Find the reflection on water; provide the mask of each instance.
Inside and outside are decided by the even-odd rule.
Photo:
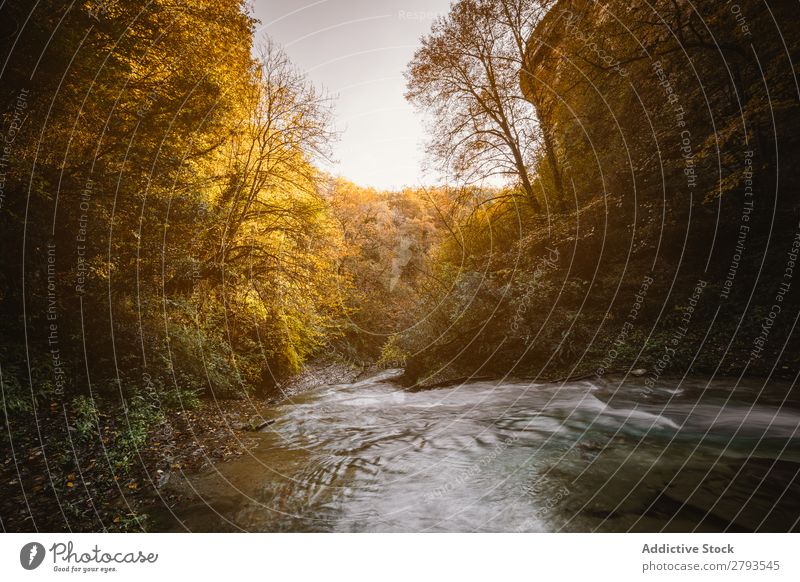
[[[562,385],[534,385],[523,382],[479,382],[427,391],[409,393],[392,381],[399,371],[389,371],[359,383],[319,388],[274,407],[268,414],[273,421],[250,455],[221,465],[191,481],[192,496],[174,509],[175,516],[157,515],[157,526],[164,529],[207,531],[778,531],[797,530],[800,513],[800,403],[787,399],[788,387],[771,385],[766,396],[761,384],[738,385],[732,398],[731,383],[718,381],[709,385],[684,381],[671,389],[645,390],[635,383],[579,382]]]

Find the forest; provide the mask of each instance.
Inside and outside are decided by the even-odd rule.
[[[0,525],[3,531],[136,531],[152,529],[148,507],[162,497],[161,481],[241,455],[247,436],[264,427],[259,411],[284,397],[310,372],[358,378],[369,372],[402,368],[399,382],[411,392],[482,378],[523,378],[540,383],[635,373],[650,388],[669,377],[748,377],[795,381],[799,370],[797,257],[800,250],[800,91],[795,71],[800,44],[792,3],[711,1],[457,0],[432,25],[405,71],[407,99],[430,119],[427,159],[447,180],[440,185],[382,191],[324,171],[336,139],[336,98],[311,82],[276,41],[256,33],[258,23],[245,0],[18,2],[0,5],[2,152],[0,159],[0,380],[2,400]]]

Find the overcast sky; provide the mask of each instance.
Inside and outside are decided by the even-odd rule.
[[[447,12],[451,0],[253,0],[256,17],[262,21],[256,38],[266,34],[281,44],[298,67],[307,73],[310,79],[336,97],[336,126],[343,134],[334,149],[338,164],[330,170],[359,184],[388,189],[434,183],[437,177],[423,174],[424,124],[418,112],[404,100],[405,86],[403,72],[419,43],[420,37],[428,32],[435,15]]]

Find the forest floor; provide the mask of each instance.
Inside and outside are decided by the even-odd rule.
[[[3,455],[0,459],[0,482],[8,493],[0,497],[0,529],[4,532],[37,531],[41,532],[84,531],[147,531],[149,519],[145,508],[161,505],[171,506],[181,501],[168,484],[242,455],[258,441],[254,433],[262,428],[266,409],[278,402],[320,385],[355,381],[365,370],[329,362],[311,362],[303,372],[287,380],[269,398],[225,399],[202,398],[195,408],[164,412],[164,420],[150,427],[142,446],[137,447],[131,458],[121,458],[115,444],[125,432],[125,416],[110,403],[99,403],[99,432],[94,439],[82,439],[66,420],[72,416],[56,402],[37,410],[35,416],[13,415],[2,432]]]

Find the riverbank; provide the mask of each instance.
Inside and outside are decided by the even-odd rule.
[[[445,365],[436,360],[430,361],[420,358],[413,359],[400,380],[403,385],[412,390],[423,390],[449,386],[460,383],[505,377],[528,380],[532,382],[551,384],[583,380],[601,380],[609,378],[640,377],[649,380],[652,384],[669,382],[671,378],[679,381],[681,375],[664,365],[663,354],[651,349],[643,353],[627,367],[620,366],[608,367],[610,350],[593,349],[590,355],[580,361],[549,363],[543,365],[539,362],[520,361],[510,363],[508,368],[497,367],[493,362],[482,362],[480,368],[451,362]],[[798,353],[787,353],[785,344],[770,347],[763,361],[753,361],[748,347],[740,344],[729,346],[724,358],[728,364],[723,368],[712,358],[726,350],[724,345],[714,345],[706,354],[690,353],[685,349],[681,350],[683,360],[679,358],[674,361],[691,361],[692,365],[684,374],[700,377],[706,377],[709,381],[722,379],[741,380],[791,381],[797,379]],[[519,352],[511,352],[512,357]]]
[[[150,521],[146,509],[159,505],[170,506],[180,500],[169,485],[217,464],[238,458],[247,453],[257,440],[254,435],[265,424],[265,411],[276,403],[322,385],[352,382],[364,373],[363,369],[332,361],[318,360],[308,364],[302,372],[281,382],[267,398],[220,399],[202,398],[173,410],[159,409],[146,419],[123,410],[118,403],[108,400],[95,400],[93,408],[97,413],[95,419],[87,418],[86,412],[52,402],[28,414],[9,416],[1,434],[4,456],[0,460],[0,480],[5,494],[0,498],[0,530],[7,532],[34,531],[148,531]]]
[[[126,428],[122,410],[107,403],[98,403],[101,423],[96,438],[83,439],[75,426],[66,424],[65,418],[74,418],[71,412],[53,406],[37,411],[35,418],[13,418],[8,427],[14,447],[4,446],[5,454],[0,466],[0,476],[6,493],[0,500],[3,531],[138,531],[147,529],[148,518],[141,509],[163,499],[162,488],[178,475],[192,474],[213,464],[238,457],[247,450],[249,438],[267,401],[233,400],[216,401],[203,399],[196,408],[167,412],[162,421],[146,430],[142,446],[125,451]]]

